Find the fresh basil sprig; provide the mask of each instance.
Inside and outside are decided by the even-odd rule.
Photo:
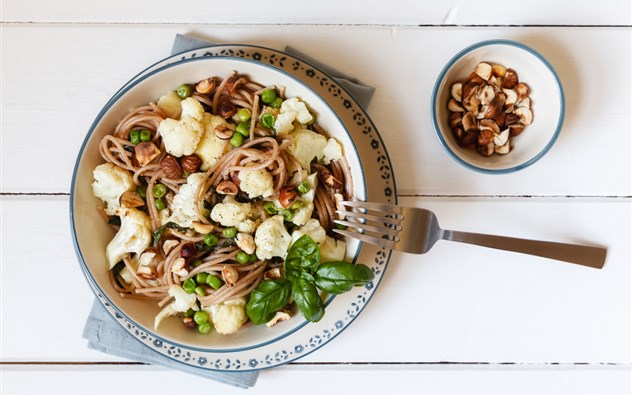
[[[285,279],[262,281],[251,294],[250,299],[246,307],[247,314],[252,322],[257,325],[265,323],[272,319],[277,311],[286,306],[292,297],[302,315],[309,321],[317,322],[324,316],[325,308],[318,289],[336,295],[349,291],[355,286],[363,286],[373,280],[374,275],[370,268],[365,265],[346,262],[329,262],[321,263],[320,249],[315,241],[308,235],[302,235],[289,249],[284,264]]]
[[[355,286],[362,286],[367,284],[374,278],[374,274],[367,266],[360,264],[355,265],[348,262],[328,262],[320,265],[316,272],[315,281],[315,285],[322,290],[335,295],[350,291]]]
[[[311,322],[317,322],[324,316],[325,312],[324,305],[317,289],[312,282],[309,282],[304,280],[300,280],[292,284],[292,293],[295,302],[305,319]]]
[[[248,316],[253,323],[257,325],[263,324],[271,320],[274,316],[276,311],[286,306],[289,302],[292,292],[292,283],[284,279],[278,279],[276,280],[265,280],[260,283],[251,294],[249,301],[246,306],[246,311]]]
[[[293,282],[298,280],[302,277],[302,273],[313,274],[320,264],[320,250],[317,244],[309,235],[302,235],[289,249],[284,264],[285,278]]]
[[[159,242],[167,228],[176,229],[180,231],[184,231],[188,228],[182,227],[173,222],[167,222],[153,232],[153,243],[156,244]]]

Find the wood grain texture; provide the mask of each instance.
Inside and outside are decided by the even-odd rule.
[[[306,362],[491,362],[632,363],[630,351],[631,270],[630,224],[621,224],[621,218],[631,218],[631,203],[556,199],[425,199],[405,198],[400,204],[422,206],[435,210],[443,227],[545,240],[608,246],[608,260],[602,271],[539,258],[441,241],[426,255],[394,254],[380,288],[360,317],[327,346],[300,360]],[[68,201],[65,197],[28,198],[6,197],[2,199],[4,245],[1,287],[3,294],[2,324],[3,328],[2,357],[3,361],[115,361],[119,359],[88,350],[81,333],[93,296],[81,273],[69,236]],[[40,306],[37,317],[46,324],[46,337],[40,325],[26,325],[21,318],[27,306]],[[47,226],[38,226],[36,242],[32,228],[21,227],[20,223],[38,224],[45,217]],[[42,305],[40,290],[46,290],[53,302]],[[37,276],[28,275],[28,285],[25,289],[25,276],[36,272]]]
[[[395,390],[397,394],[417,394],[424,393],[440,395],[463,394],[477,395],[500,394],[527,395],[591,395],[595,394],[626,395],[630,393],[630,369],[622,367],[548,366],[518,367],[514,366],[380,366],[294,366],[290,365],[262,372],[253,391],[264,394],[296,394],[297,390],[306,395],[318,395],[335,389],[335,393],[368,394],[389,393]],[[127,366],[70,366],[66,367],[52,366],[2,366],[4,389],[7,394],[24,394],[47,393],[53,388],[68,395],[85,394],[88,389],[91,395],[111,394],[114,381],[118,387],[124,383],[128,393],[165,394],[181,392],[184,388],[201,388],[214,393],[220,391],[223,395],[244,394],[243,390],[213,382],[206,379],[184,373],[148,366],[131,367]],[[309,386],[315,380],[322,384]]]
[[[210,4],[202,0],[188,1],[185,7],[174,8],[174,3],[167,0],[152,1],[151,7],[141,2],[131,2],[122,0],[100,1],[87,3],[79,0],[66,0],[61,3],[12,0],[4,0],[2,21],[14,22],[115,23],[143,23],[274,24],[401,24],[409,25],[430,24],[455,24],[459,25],[476,24],[498,24],[599,25],[631,25],[630,2],[623,0],[612,0],[579,4],[570,0],[554,1],[538,0],[508,3],[500,0],[489,0],[473,2],[440,2],[428,0],[416,1],[397,0],[388,2],[353,0],[345,1],[325,0],[301,6],[286,0],[272,0],[235,7],[218,3]]]
[[[622,81],[629,81],[630,52],[611,51],[612,47],[629,48],[632,43],[631,30],[618,28],[476,28],[355,27],[275,26],[127,26],[9,25],[4,28],[3,45],[4,59],[2,81],[3,179],[0,192],[68,192],[76,153],[94,118],[112,94],[137,72],[168,54],[174,35],[191,31],[219,42],[240,42],[282,48],[287,42],[378,88],[369,112],[380,131],[392,158],[400,194],[607,196],[632,196],[630,90]],[[473,173],[454,162],[442,149],[434,133],[429,115],[431,90],[442,67],[458,50],[472,43],[491,38],[514,39],[532,46],[547,57],[560,74],[567,95],[567,118],[561,135],[554,147],[542,160],[531,167],[512,175],[492,176]],[[46,177],[33,181],[42,171],[41,163],[46,163]]]

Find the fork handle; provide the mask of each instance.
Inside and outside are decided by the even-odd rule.
[[[501,236],[473,233],[457,231],[445,230],[442,238],[446,240],[477,245],[496,249],[528,254],[572,263],[600,269],[604,266],[607,253],[606,248],[533,240]]]

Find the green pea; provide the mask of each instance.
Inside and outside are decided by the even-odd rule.
[[[263,203],[263,208],[266,213],[270,215],[274,215],[278,212],[277,211],[276,205],[272,202],[268,202],[270,201]]]
[[[311,188],[310,184],[308,182],[304,181],[299,184],[297,188],[298,192],[303,195],[307,193]]]
[[[269,104],[273,103],[277,96],[274,90],[272,89],[265,89],[265,90],[261,92],[261,99],[264,103]]]
[[[193,267],[197,267],[201,265],[203,263],[202,260],[198,260],[200,259],[196,260],[192,263],[193,265]]]
[[[246,253],[243,250],[236,255],[236,259],[238,263],[243,264],[245,264],[249,262],[250,260],[250,255]]]
[[[257,257],[256,253],[254,253],[250,255],[250,262],[254,262],[257,261],[258,257]]]
[[[260,120],[261,124],[265,127],[269,129],[273,127],[275,120],[274,116],[269,113],[265,113],[261,115]]]
[[[240,134],[245,137],[251,136],[250,135],[250,123],[248,122],[240,122],[236,128],[236,132]]]
[[[189,318],[194,316],[195,312],[193,309],[188,309],[184,314],[185,317]]]
[[[285,209],[281,211],[281,215],[282,215],[285,221],[290,221],[292,220],[294,216],[294,212],[288,209]]]
[[[166,208],[166,206],[164,200],[161,198],[159,198],[155,200],[155,204],[157,209],[160,210],[162,210]]]
[[[130,142],[135,145],[139,143],[141,141],[140,138],[140,131],[138,130],[132,130],[130,133]]]
[[[216,290],[220,288],[223,284],[223,282],[218,276],[209,274],[207,277],[206,281],[209,286]]]
[[[150,141],[152,137],[152,134],[150,130],[145,129],[145,130],[140,131],[140,140],[144,142]]]
[[[153,186],[152,193],[155,198],[161,198],[166,195],[167,190],[166,186],[162,184],[157,184]]]
[[[177,93],[180,98],[185,99],[191,96],[192,91],[191,86],[187,84],[184,84],[177,88]]]
[[[198,284],[205,284],[208,274],[204,272],[203,272],[196,274],[195,280],[197,283]]]
[[[193,317],[194,321],[199,325],[203,324],[203,323],[207,322],[209,317],[207,312],[202,310],[196,311]]]
[[[230,138],[230,142],[232,146],[237,147],[241,146],[243,143],[244,136],[242,134],[238,133],[234,133],[232,137]]]
[[[185,280],[182,286],[183,289],[188,293],[193,293],[195,290],[196,286],[195,282],[193,278],[189,278]]]
[[[211,331],[212,327],[211,323],[207,322],[201,323],[203,324],[198,325],[198,331],[202,334],[207,334]]]
[[[204,236],[204,242],[207,246],[211,247],[218,243],[219,239],[218,238],[215,234],[210,233]]]
[[[203,287],[199,286],[196,286],[194,290],[197,295],[201,296],[205,296],[206,294],[205,289]]]
[[[276,108],[281,108],[283,101],[284,100],[280,97],[277,97],[270,105],[271,107]]]
[[[146,194],[147,186],[144,184],[140,184],[142,185],[137,186],[136,191],[141,197],[141,198],[145,199],[146,198]]]
[[[251,116],[251,112],[249,109],[245,108],[242,108],[237,111],[237,116],[240,122],[246,122],[250,120]]]
[[[234,238],[237,234],[237,229],[233,227],[228,227],[223,230],[223,235],[227,238]]]
[[[304,207],[304,203],[300,201],[297,200],[291,204],[289,208],[292,210],[296,210],[300,209]]]

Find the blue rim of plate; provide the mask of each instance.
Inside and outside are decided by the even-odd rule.
[[[78,244],[76,234],[74,218],[74,196],[76,177],[80,161],[86,146],[98,123],[111,106],[124,94],[141,82],[153,75],[165,69],[173,67],[182,63],[205,59],[209,57],[194,57],[173,62],[152,70],[154,66],[188,53],[192,53],[209,48],[216,49],[220,47],[241,47],[254,48],[283,54],[283,52],[264,47],[244,45],[217,45],[185,51],[169,56],[153,64],[133,77],[117,91],[98,114],[91,126],[82,144],[74,166],[70,195],[70,221],[73,243],[82,271],[93,291],[101,303],[112,308],[119,315],[130,323],[156,338],[154,343],[158,342],[174,345],[183,349],[213,354],[226,354],[257,349],[276,342],[291,335],[310,323],[306,321],[289,331],[273,339],[251,346],[233,349],[217,349],[201,348],[183,344],[163,338],[152,330],[148,330],[124,314],[102,291],[88,269]],[[213,55],[209,58],[231,59],[237,61],[245,61],[269,68],[286,75],[314,93],[334,113],[355,149],[358,160],[362,166],[360,155],[355,142],[345,124],[325,99],[308,84],[283,70],[256,60],[251,60],[239,57]],[[233,370],[242,372],[257,371],[281,365],[303,357],[312,353],[332,340],[351,324],[369,302],[382,280],[381,276],[370,287],[375,289],[368,296],[366,301],[352,318],[336,333],[331,336],[328,340],[293,358],[271,366],[264,366],[251,369]],[[364,115],[384,148],[384,154],[389,165],[392,170],[390,157],[384,146],[382,138],[364,109],[360,106],[346,89],[336,83],[337,87],[346,93]],[[168,355],[160,353],[165,356],[184,365],[205,370],[222,371],[227,370],[187,363]],[[290,57],[298,60],[324,75],[329,75],[317,67],[301,59],[296,58],[292,55],[285,54]],[[391,177],[394,203],[397,203],[396,184],[394,174],[391,169]],[[393,251],[388,251],[385,256],[382,274],[386,269]],[[362,248],[362,243],[359,243],[356,254],[352,261],[356,261]],[[363,178],[365,194],[369,194],[366,182],[366,177]],[[335,296],[330,296],[324,306],[330,305]],[[125,329],[124,324],[117,319],[116,321]],[[147,343],[140,343],[155,351]]]
[[[484,174],[508,174],[521,170],[530,166],[542,158],[552,147],[558,138],[562,128],[565,116],[565,97],[563,88],[559,77],[553,67],[543,56],[533,49],[521,43],[510,40],[495,39],[483,41],[469,46],[459,52],[444,66],[437,79],[434,86],[431,98],[431,116],[435,132],[440,143],[444,149],[456,162],[469,169]],[[560,114],[554,134],[548,144],[538,153],[533,157],[521,164],[505,169],[488,169],[475,166],[456,155],[447,143],[440,129],[437,118],[436,109],[436,104],[438,97],[438,90],[447,73],[454,65],[459,60],[468,53],[479,48],[492,45],[505,45],[515,47],[525,51],[536,57],[551,73],[555,79],[559,96],[560,106]]]

